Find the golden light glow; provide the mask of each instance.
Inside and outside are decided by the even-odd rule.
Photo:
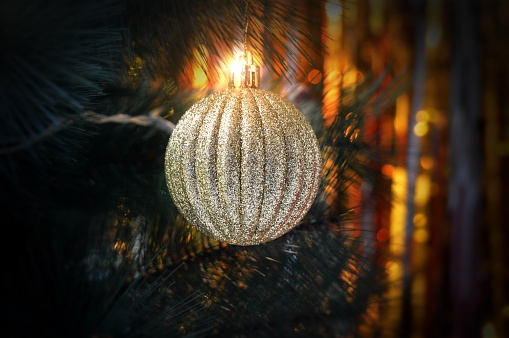
[[[192,84],[193,88],[200,89],[206,86],[208,80],[206,75],[202,68],[196,65],[193,69],[193,82]]]
[[[327,181],[324,188],[326,198],[326,202],[329,206],[333,204],[337,197],[336,186],[337,188],[337,178],[335,177]],[[337,164],[330,158],[334,158],[332,156],[328,156],[325,160],[324,164],[322,168],[322,175],[325,176],[329,172],[337,170]],[[332,151],[330,147],[325,148],[326,153],[330,153]]]
[[[419,228],[414,231],[414,240],[419,243],[422,244],[426,243],[429,237],[429,233],[427,229]]]
[[[425,174],[421,174],[417,177],[415,191],[415,195],[414,199],[416,206],[424,206],[428,201],[430,196],[431,190],[431,179],[429,175]]]
[[[404,245],[404,231],[406,210],[405,199],[406,194],[407,174],[406,169],[399,167],[394,167],[393,177],[391,189],[392,191],[392,195],[395,196],[393,203],[393,208],[391,209],[390,220],[390,236],[391,240],[390,249],[394,255],[400,255],[403,253]]]
[[[113,249],[115,250],[119,252],[119,253],[124,252],[127,248],[126,242],[118,241],[114,244]]]
[[[208,83],[208,78],[204,70],[207,69],[207,63],[208,53],[207,49],[203,46],[201,46],[200,50],[195,50],[193,54],[195,61],[193,65],[193,76],[192,87],[196,89],[201,89],[205,87]]]
[[[141,57],[137,56],[136,56],[129,68],[128,73],[130,76],[135,77],[139,75],[144,65],[144,61]]]
[[[324,98],[324,108],[327,107],[327,109],[325,109],[331,113],[330,118],[332,118],[333,119],[337,111],[337,110],[331,108],[333,107],[337,107],[338,105],[340,92],[338,87],[333,87],[328,90],[327,99]],[[339,86],[339,79],[336,84]],[[333,83],[329,80],[329,84]]]
[[[414,216],[413,221],[415,226],[418,227],[425,227],[427,223],[427,218],[425,214],[421,213],[418,213]]]
[[[342,83],[341,82],[342,87],[346,87],[347,88],[355,85],[359,83],[364,76],[362,72],[358,71],[354,66],[351,66],[351,68],[343,74]]]
[[[360,130],[361,129],[355,128],[352,126],[348,126],[344,133],[345,137],[349,137],[349,140],[352,142],[359,136]]]
[[[246,56],[245,54],[244,56],[244,52],[239,52],[235,54],[236,56],[232,61],[230,64],[230,70],[231,72],[240,74],[240,73],[246,65],[248,65],[252,64],[253,58],[252,60],[252,55],[249,51]]]
[[[389,323],[390,327],[399,321],[401,317],[402,305],[402,278],[403,274],[402,265],[400,260],[392,260],[390,264],[389,263],[387,267],[388,279],[388,283],[389,287],[386,294],[385,299],[389,299],[391,300],[388,304],[388,308],[386,314],[386,321]],[[391,332],[387,332],[381,336],[384,337],[394,337],[389,333]]]
[[[424,136],[428,133],[429,129],[427,122],[419,122],[414,126],[413,130],[414,134],[419,137],[423,137]]]
[[[260,67],[254,63],[253,56],[250,51],[244,51],[246,52],[239,53],[230,67],[230,71],[228,77],[228,84],[229,88],[259,88],[260,84],[260,79],[261,75],[260,71]]]
[[[235,65],[233,64],[237,64],[236,58],[232,55],[232,56],[228,57],[222,65],[222,69],[220,73],[220,75],[216,82],[214,84],[214,89],[217,91],[223,90],[227,88],[228,87],[229,77],[229,70]],[[237,56],[238,53],[233,54]]]
[[[410,102],[408,94],[403,94],[397,98],[396,105],[396,115],[394,120],[394,124],[395,132],[398,137],[405,137],[408,129],[408,118],[409,112]]]
[[[330,2],[325,5],[326,16],[323,41],[329,52],[324,58],[323,63],[324,84],[323,91],[323,116],[325,125],[330,125],[334,119],[338,109],[339,99],[340,74],[341,66],[339,55],[341,55],[342,27],[341,23],[342,19],[341,13],[342,7],[337,4]]]

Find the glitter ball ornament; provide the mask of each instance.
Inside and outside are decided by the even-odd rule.
[[[312,128],[304,115],[289,101],[271,92],[257,88],[259,83],[259,68],[245,61],[238,75],[230,74],[230,88],[213,94],[195,103],[179,120],[169,140],[165,158],[165,170],[168,188],[175,203],[182,214],[193,226],[220,241],[238,245],[253,245],[270,241],[283,235],[296,226],[308,211],[316,196],[320,182],[322,163],[318,141]]]

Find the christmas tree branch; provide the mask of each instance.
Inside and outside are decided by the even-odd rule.
[[[166,133],[171,134],[175,128],[174,124],[160,116],[159,116],[162,110],[160,107],[153,110],[146,115],[141,115],[133,116],[126,114],[118,114],[110,116],[99,114],[91,111],[87,111],[82,114],[86,120],[91,122],[100,124],[107,123],[130,124],[135,124],[140,126],[151,127],[158,129]]]
[[[32,146],[45,138],[50,136],[56,133],[72,123],[72,120],[58,120],[58,121],[50,125],[43,130],[38,134],[23,141],[3,141],[0,145],[0,155],[12,153],[26,149]]]

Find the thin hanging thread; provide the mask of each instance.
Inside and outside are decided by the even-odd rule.
[[[249,4],[249,0],[247,0],[246,3],[244,19],[244,42],[243,40],[244,46],[244,56],[247,60],[247,46],[248,32],[248,28],[249,20],[248,22]]]

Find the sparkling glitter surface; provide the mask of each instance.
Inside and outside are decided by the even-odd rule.
[[[175,203],[186,219],[194,226],[217,240],[237,245],[254,245],[270,241],[283,235],[296,226],[308,211],[316,196],[320,182],[322,162],[318,142],[313,130],[306,118],[292,103],[276,94],[265,90],[244,88],[221,91],[199,101],[184,114],[176,126],[168,143],[165,159],[165,171],[168,188]]]

